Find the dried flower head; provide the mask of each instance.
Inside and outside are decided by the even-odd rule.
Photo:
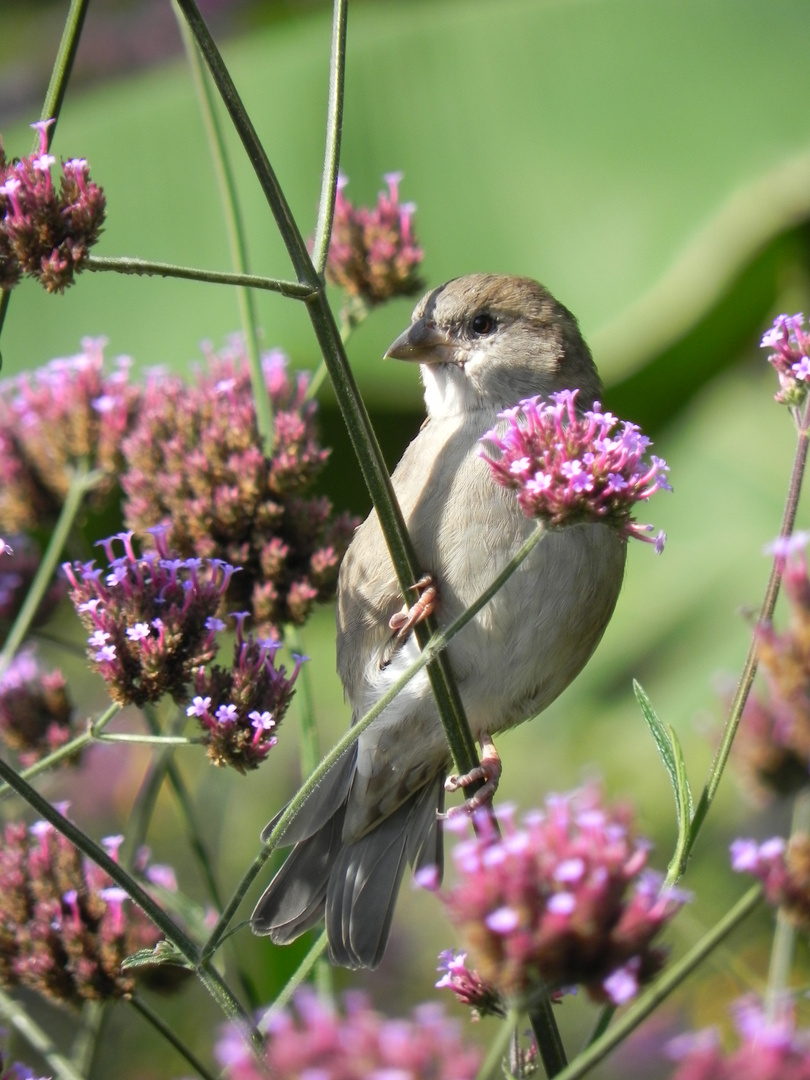
[[[328,600],[334,593],[339,564],[357,522],[348,516],[333,517],[329,501],[307,494],[328,453],[316,441],[314,422],[315,403],[306,401],[307,376],[291,377],[283,354],[271,351],[262,360],[275,415],[275,446],[269,459],[262,451],[247,363],[241,341],[237,339],[219,354],[208,352],[207,367],[190,386],[178,378],[154,375],[147,383],[138,423],[123,447],[128,466],[122,482],[126,497],[124,509],[127,526],[140,531],[159,524],[169,527],[171,546],[182,555],[224,560],[243,569],[233,580],[228,595],[229,608],[250,611],[260,632],[277,636],[285,623],[303,624],[316,601]]]
[[[48,152],[49,128],[53,120],[30,125],[40,132],[40,146],[37,153],[18,159],[7,160],[0,141],[0,288],[11,289],[26,274],[38,280],[49,293],[62,292],[73,283],[75,274],[83,269],[91,248],[98,240],[104,222],[106,202],[104,191],[90,179],[87,162],[83,159],[63,160],[60,188],[56,191],[51,176],[51,167],[57,160]]]
[[[645,534],[653,527],[638,525],[631,514],[636,504],[660,490],[671,490],[665,475],[669,468],[660,457],[643,458],[651,442],[634,424],[620,421],[610,413],[601,413],[599,404],[581,414],[576,410],[577,391],[566,390],[551,395],[550,404],[537,397],[521,401],[519,405],[498,414],[503,423],[482,436],[482,443],[490,444],[496,451],[494,457],[484,446],[479,451],[499,484],[516,492],[518,503],[526,516],[540,518],[553,528],[587,521],[609,524],[624,537],[634,537],[655,543],[656,551],[661,551],[666,537],[661,532],[654,540]]]
[[[761,347],[776,350],[768,356],[768,360],[776,370],[780,385],[780,391],[773,396],[777,402],[795,408],[802,404],[807,394],[807,382],[810,377],[810,335],[802,329],[805,320],[801,312],[793,315],[782,314],[776,318],[773,325],[762,338]]]
[[[445,1017],[442,1008],[434,1004],[419,1006],[409,1019],[389,1020],[372,1009],[365,995],[356,992],[344,994],[344,1010],[341,1015],[332,1003],[319,998],[311,987],[298,990],[293,1007],[273,1014],[261,1025],[268,1034],[262,1064],[257,1062],[239,1027],[228,1024],[216,1045],[215,1054],[227,1080],[304,1080],[473,1080],[482,1059],[479,1049],[462,1041],[458,1023]]]
[[[66,359],[60,359],[0,384],[0,530],[10,533],[41,527],[58,515],[78,463],[85,462],[97,473],[93,496],[98,501],[112,489],[122,464],[120,444],[131,424],[139,396],[138,388],[128,383],[130,359],[119,357],[112,372],[104,372],[104,339],[85,338],[82,342],[83,353]]]
[[[135,983],[129,973],[120,971],[123,960],[138,950],[152,948],[162,936],[149,919],[97,866],[81,856],[77,849],[49,824],[40,821],[29,829],[22,822],[6,825],[0,847],[0,984],[6,988],[25,987],[56,1001],[77,1006],[88,1000],[104,1000],[129,995]],[[151,985],[167,989],[177,981],[180,969],[159,967],[145,969]]]
[[[0,740],[17,752],[22,765],[26,767],[65,744],[74,733],[74,710],[67,693],[65,677],[57,668],[46,672],[37,661],[33,647],[27,647],[19,652],[0,677]],[[73,763],[78,763],[78,756],[69,759]]]
[[[98,542],[104,547],[109,564],[106,572],[92,563],[63,564],[70,584],[70,597],[84,626],[89,630],[88,655],[91,666],[107,682],[112,698],[121,704],[133,703],[139,706],[168,694],[182,704],[188,700],[187,688],[199,668],[213,659],[217,652],[216,633],[223,625],[215,616],[235,568],[219,560],[181,559],[169,548],[166,529],[159,527],[150,530],[156,547],[138,556],[133,548],[131,531]],[[112,544],[121,541],[125,554],[115,557]]]
[[[541,979],[552,992],[582,984],[592,999],[619,1005],[630,999],[662,966],[665,952],[651,943],[687,898],[680,891],[663,889],[660,877],[645,869],[650,845],[633,835],[627,810],[603,807],[598,789],[589,787],[565,796],[549,796],[544,809],[527,814],[518,828],[509,810],[500,809],[497,816],[503,835],[497,836],[486,814],[479,817],[479,836],[458,845],[453,854],[459,880],[450,890],[440,894],[451,920],[459,929],[483,982],[509,999],[527,994]]]
[[[208,758],[216,765],[230,765],[243,773],[260,765],[277,741],[276,732],[292,697],[294,684],[305,657],[296,657],[295,669],[288,678],[284,667],[276,667],[276,655],[281,646],[279,641],[272,639],[256,639],[243,633],[247,612],[235,615],[237,626],[237,635],[232,669],[225,669],[215,665],[209,669],[198,668],[194,684],[195,696],[187,709],[187,714],[197,718],[207,737]]]
[[[735,871],[751,874],[763,883],[765,895],[768,902],[781,908],[794,923],[806,929],[810,928],[810,837],[802,833],[796,833],[787,844],[780,836],[759,843],[751,839],[738,839],[733,842],[730,849],[732,867]]]
[[[733,1010],[740,1045],[730,1052],[724,1052],[718,1031],[713,1028],[678,1036],[666,1046],[668,1056],[679,1063],[670,1080],[743,1080],[810,1080],[810,1030],[796,1030],[795,1011],[788,999],[783,1001],[776,1015],[770,1017],[760,1001],[753,997],[747,997],[737,1002]]]
[[[5,546],[0,563],[0,642],[4,639],[20,611],[41,561],[39,548],[29,536],[20,533],[11,536],[10,542],[0,540]],[[66,592],[66,583],[61,575],[53,580],[37,610],[33,622],[34,627],[45,622]]]
[[[399,185],[402,173],[390,173],[384,177],[389,190],[379,193],[377,204],[372,208],[356,207],[345,197],[346,178],[341,176],[338,181],[333,226],[326,269],[327,280],[344,288],[346,295],[344,318],[351,324],[362,321],[370,308],[393,297],[414,295],[424,286],[418,272],[424,254],[417,242],[413,229],[414,203],[399,203]]]

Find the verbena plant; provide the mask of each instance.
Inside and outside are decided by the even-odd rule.
[[[809,583],[802,536],[792,536],[807,448],[809,344],[801,316],[781,316],[763,339],[798,431],[798,445],[770,578],[749,654],[707,780],[694,805],[678,740],[637,683],[635,693],[673,787],[678,838],[665,876],[654,875],[628,808],[607,806],[596,786],[553,798],[517,822],[509,810],[454,821],[469,836],[454,849],[455,876],[444,890],[429,870],[419,875],[458,928],[464,950],[442,953],[438,984],[478,1014],[502,1018],[487,1052],[434,1001],[405,1019],[384,1018],[356,993],[337,1003],[322,970],[323,934],[275,1002],[258,1002],[233,956],[226,979],[220,957],[243,901],[307,794],[409,679],[427,667],[450,750],[460,773],[478,762],[445,648],[549,530],[587,521],[605,521],[626,538],[650,539],[633,509],[667,484],[666,467],[637,428],[597,409],[579,415],[571,392],[525,403],[482,437],[482,468],[509,489],[538,529],[471,609],[440,633],[429,623],[417,629],[422,658],[319,763],[316,716],[301,709],[304,784],[227,898],[221,891],[174,752],[190,745],[202,746],[213,764],[244,772],[266,767],[306,658],[280,663],[281,642],[292,644],[316,602],[329,602],[355,521],[312,493],[325,456],[315,426],[315,395],[328,376],[383,529],[404,598],[422,574],[344,348],[353,328],[388,298],[418,292],[421,251],[395,173],[372,209],[351,205],[338,174],[348,0],[335,1],[327,130],[318,218],[311,242],[302,234],[221,56],[192,0],[176,2],[220,178],[235,267],[221,274],[133,259],[97,258],[91,251],[111,207],[83,158],[57,163],[50,151],[88,0],[73,2],[31,155],[0,161],[2,315],[25,276],[60,293],[83,271],[173,275],[237,288],[243,333],[207,360],[191,384],[158,372],[134,383],[125,362],[106,369],[101,342],[87,340],[80,356],[8,381],[0,389],[0,616],[6,635],[0,659],[0,735],[9,754],[0,759],[0,799],[16,794],[39,820],[6,824],[0,856],[0,1014],[62,1080],[90,1075],[104,1008],[120,998],[149,1020],[195,1075],[224,1077],[393,1078],[584,1075],[641,1024],[764,897],[779,909],[766,996],[738,1006],[739,1047],[725,1053],[710,1032],[684,1036],[672,1048],[679,1080],[707,1075],[810,1076],[810,1048],[795,1024],[789,986],[794,928],[810,919],[810,840],[806,834],[810,691]],[[769,674],[770,697],[748,709],[741,759],[761,786],[797,797],[792,840],[734,842],[732,866],[759,879],[688,954],[669,959],[657,937],[688,897],[679,886],[723,775],[761,655]],[[92,743],[149,745],[155,756],[130,814],[130,833],[97,842],[36,789],[44,772],[77,762]],[[290,280],[248,275],[241,220],[212,100],[219,94],[254,169],[293,266]],[[86,663],[107,683],[111,705],[79,731],[70,687],[60,671],[44,669],[34,649],[35,627],[66,590],[87,633]],[[312,378],[290,374],[284,356],[259,350],[252,289],[273,290],[306,309],[324,362]],[[153,862],[143,844],[159,788],[173,788],[210,897],[207,908],[181,893],[171,868]],[[141,993],[144,985],[170,990],[192,976],[200,980],[229,1025],[205,1046],[188,1046]],[[603,1007],[592,1038],[576,1055],[563,1045],[554,1015],[577,986]],[[85,508],[118,499],[127,531],[99,540],[99,562],[65,555],[82,550],[77,524]],[[79,1013],[76,1038],[62,1046],[35,1020],[19,991],[32,991]],[[787,631],[775,631],[770,620],[783,574],[793,613]],[[149,733],[108,729],[124,705],[140,709]],[[326,280],[345,290],[339,320],[327,303]],[[218,664],[219,638],[232,632],[231,662]],[[22,1066],[6,1066],[4,1077],[24,1075]],[[48,537],[42,554],[28,534]]]

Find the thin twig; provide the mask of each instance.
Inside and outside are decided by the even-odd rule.
[[[339,166],[342,125],[348,6],[348,0],[334,0],[333,14],[330,77],[324,162],[320,197],[313,246],[313,263],[319,276],[323,277],[328,255],[333,219]]]
[[[291,298],[305,300],[312,295],[313,288],[296,282],[254,275],[229,272],[209,271],[197,268],[127,257],[109,257],[89,256],[83,269],[98,272],[113,272],[130,275],[170,277],[231,286],[240,286],[276,292]]]

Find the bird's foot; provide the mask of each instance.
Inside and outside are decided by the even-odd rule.
[[[412,587],[418,591],[418,599],[410,607],[406,604],[401,611],[392,616],[389,622],[390,629],[395,632],[397,641],[403,641],[415,626],[433,613],[438,601],[438,590],[431,574],[424,574]]]
[[[466,774],[458,776],[449,776],[445,782],[445,791],[454,792],[465,788],[475,782],[483,780],[483,785],[461,805],[449,808],[441,817],[446,819],[464,814],[469,815],[482,807],[491,805],[492,799],[498,787],[502,771],[502,764],[494,743],[489,735],[482,735],[481,740],[481,760],[479,765]]]

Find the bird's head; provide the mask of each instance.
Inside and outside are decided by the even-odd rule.
[[[385,357],[420,362],[428,414],[435,418],[498,411],[514,405],[521,399],[566,389],[580,389],[578,403],[585,408],[601,395],[601,384],[589,350],[571,313],[536,281],[515,276],[475,274],[454,279],[428,293],[414,308],[411,325],[389,347]]]

